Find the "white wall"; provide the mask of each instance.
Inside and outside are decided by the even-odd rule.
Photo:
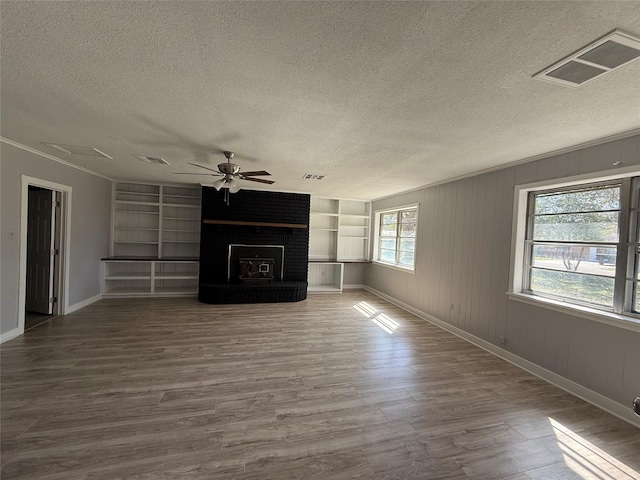
[[[111,188],[110,181],[34,154],[5,143],[1,143],[0,178],[0,206],[1,218],[0,227],[1,275],[0,334],[4,334],[18,327],[18,306],[21,194],[21,174],[72,187],[71,221],[69,287],[69,306],[77,305],[100,294],[100,258],[109,255]]]
[[[415,275],[373,264],[367,266],[366,285],[411,307],[557,374],[630,409],[634,397],[640,395],[640,334],[626,330],[508,299],[512,218],[515,185],[613,169],[612,163],[620,161],[623,166],[640,165],[640,134],[624,139],[420,190],[373,202],[373,210],[416,203],[420,203]],[[500,344],[499,336],[506,336],[506,345]]]

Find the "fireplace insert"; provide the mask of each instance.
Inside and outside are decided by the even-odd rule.
[[[240,272],[239,276],[240,280],[243,284],[271,284],[274,279],[273,270],[275,259],[266,257],[264,258],[239,258]]]
[[[284,257],[284,246],[276,245],[249,245],[229,244],[228,267],[228,282],[238,284],[270,284],[274,282],[281,282],[283,279]]]

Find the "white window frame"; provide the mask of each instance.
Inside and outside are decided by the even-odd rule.
[[[618,180],[630,177],[640,176],[640,171],[637,166],[619,168],[603,172],[582,175],[549,181],[514,186],[514,200],[510,274],[508,295],[511,299],[561,312],[634,331],[640,332],[640,318],[626,313],[615,313],[559,299],[555,299],[524,292],[524,270],[528,199],[530,193],[540,191]]]
[[[416,203],[407,205],[379,210],[374,211],[374,219],[375,225],[373,243],[372,262],[376,264],[410,273],[415,273],[416,264],[417,258],[418,240],[419,204]],[[379,259],[380,227],[380,218],[382,214],[393,213],[398,213],[409,210],[416,210],[416,230],[414,256],[413,265],[409,266],[383,261]],[[401,218],[399,214],[397,218]]]

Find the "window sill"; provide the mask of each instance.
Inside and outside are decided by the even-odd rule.
[[[633,317],[602,311],[584,306],[571,304],[564,302],[534,295],[516,292],[507,292],[508,297],[512,300],[529,304],[566,314],[613,326],[636,332],[640,332],[640,320]]]
[[[382,262],[375,260],[374,259],[371,263],[382,266],[401,271],[406,273],[415,274],[415,270],[414,268],[404,267],[398,265]]]

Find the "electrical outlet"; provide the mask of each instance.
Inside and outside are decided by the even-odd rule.
[[[452,310],[452,312],[455,308],[455,306],[452,302],[450,305],[450,310]]]
[[[461,310],[460,305],[457,305],[456,308],[456,313],[458,313],[459,314]]]
[[[504,336],[499,336],[499,340],[501,344],[506,344],[506,337]]]

